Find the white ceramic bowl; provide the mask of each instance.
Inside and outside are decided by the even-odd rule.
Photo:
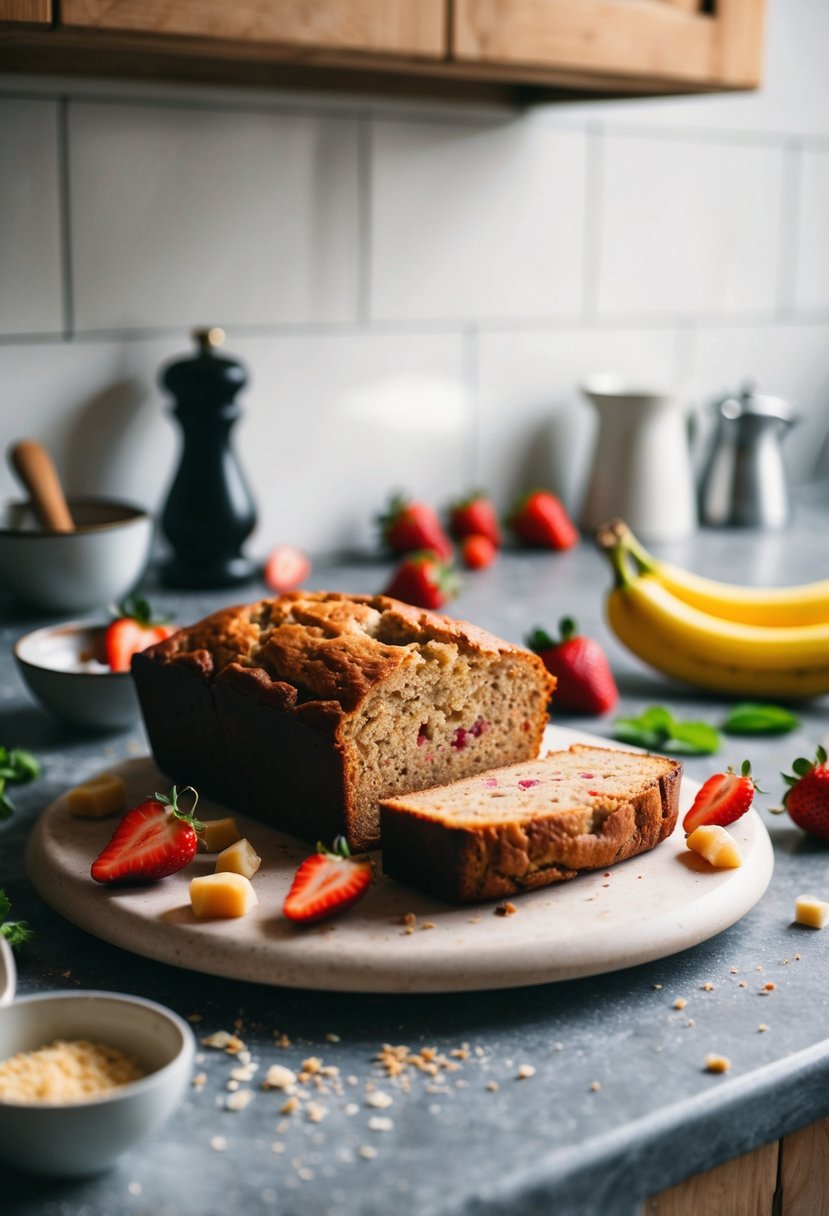
[[[12,950],[6,938],[0,935],[0,1008],[10,1004],[14,997],[16,989],[16,967]]]
[[[111,1091],[108,1095],[70,1104],[48,1105],[0,1100],[0,1159],[29,1172],[67,1177],[91,1175],[105,1171],[137,1141],[156,1130],[175,1110],[192,1079],[195,1043],[190,1028],[178,1015],[157,1003],[125,995],[91,991],[26,996],[0,1010],[0,1061],[22,1051],[34,1051],[58,1039],[99,1041],[133,1056],[147,1071],[147,1076]]]
[[[114,500],[70,499],[68,503],[77,529],[72,533],[49,532],[39,527],[26,504],[13,504],[0,511],[0,585],[21,605],[51,613],[83,612],[96,607],[103,607],[127,594],[138,582],[149,560],[153,528],[150,516],[138,507]]]
[[[14,646],[15,661],[24,681],[37,700],[54,715],[71,726],[103,731],[128,729],[139,718],[139,705],[132,676],[129,672],[115,672],[90,657],[100,652],[106,626],[80,622],[44,627],[21,637]]]

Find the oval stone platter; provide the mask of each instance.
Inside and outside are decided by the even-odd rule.
[[[236,814],[238,826],[263,859],[253,882],[260,903],[246,918],[198,922],[189,909],[188,880],[213,869],[214,857],[200,854],[187,870],[156,883],[133,887],[104,888],[90,880],[89,865],[112,834],[116,819],[84,820],[70,815],[65,794],[44,810],[30,838],[26,860],[28,874],[40,895],[62,915],[95,936],[140,955],[199,972],[265,984],[325,990],[373,993],[417,993],[480,990],[539,984],[606,973],[668,956],[711,938],[743,917],[762,896],[772,876],[772,844],[759,816],[752,810],[729,829],[740,845],[745,863],[738,869],[716,871],[685,848],[682,828],[651,852],[597,872],[513,898],[516,914],[498,916],[495,903],[457,907],[403,886],[380,874],[364,899],[341,917],[315,927],[300,928],[287,921],[279,912],[296,867],[313,849],[306,843]],[[130,806],[169,784],[149,757],[129,760],[108,768],[125,779]],[[545,735],[545,749],[565,748],[575,741],[610,747],[608,740],[552,726]],[[227,811],[204,800],[198,805],[201,818],[219,817]],[[683,780],[682,813],[688,808],[698,787]]]

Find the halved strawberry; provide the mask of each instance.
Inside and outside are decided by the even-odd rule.
[[[118,614],[106,630],[104,641],[106,661],[113,672],[129,672],[133,654],[143,651],[150,646],[171,636],[175,630],[164,618],[153,619],[149,603],[138,596],[128,596],[112,610]]]
[[[282,908],[285,917],[297,923],[310,924],[345,911],[364,895],[372,881],[372,869],[370,861],[363,857],[352,857],[344,837],[339,836],[334,840],[333,850],[329,851],[321,842],[317,844],[317,853],[301,862]]]
[[[755,791],[763,792],[751,776],[751,767],[749,761],[743,761],[739,775],[730,766],[725,772],[716,774],[706,781],[697,794],[693,804],[683,820],[683,828],[687,835],[702,825],[726,826],[735,821],[748,811],[752,803]]]
[[[162,878],[181,870],[193,860],[198,847],[198,833],[205,827],[194,815],[198,795],[188,787],[195,796],[193,807],[188,813],[178,806],[179,791],[174,785],[169,797],[157,793],[126,813],[120,821],[108,843],[93,863],[91,869],[91,878],[100,883],[137,882]]]
[[[266,584],[273,591],[280,593],[298,589],[311,572],[311,562],[304,552],[292,545],[278,545],[271,551],[264,568],[263,577]]]

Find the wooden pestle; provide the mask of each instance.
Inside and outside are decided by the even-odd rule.
[[[8,454],[11,465],[29,494],[36,517],[44,529],[60,532],[74,532],[74,525],[58,475],[50,455],[39,443],[33,440],[21,440],[12,446]]]

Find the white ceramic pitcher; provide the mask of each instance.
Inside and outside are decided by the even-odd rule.
[[[678,393],[639,386],[610,373],[588,377],[580,387],[599,414],[599,429],[581,524],[591,530],[619,516],[646,542],[676,541],[687,537],[696,527],[696,502],[684,403]]]

